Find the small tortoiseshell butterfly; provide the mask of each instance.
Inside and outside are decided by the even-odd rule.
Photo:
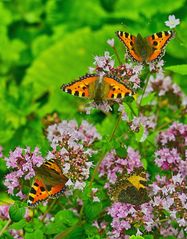
[[[79,80],[72,82],[68,84],[62,85],[61,89],[66,92],[73,95],[90,99],[92,99],[96,102],[101,102],[104,100],[106,100],[123,99],[125,96],[134,94],[130,88],[129,88],[122,82],[117,78],[113,76],[108,75],[104,75],[103,78],[96,74],[86,74],[86,75],[82,77],[81,76]]]
[[[175,35],[174,31],[164,31],[153,34],[144,38],[139,33],[136,37],[126,32],[118,31],[116,33],[119,38],[125,45],[127,49],[128,54],[132,59],[132,60],[143,63],[148,63],[153,62],[158,60],[164,55],[165,51],[165,47],[168,43]]]
[[[146,178],[146,174],[143,168],[140,168],[136,170],[136,172],[129,176],[121,176],[115,185],[110,189],[109,194],[111,198],[112,201],[119,202],[127,203],[135,205],[140,205],[150,200],[146,187],[147,180]]]
[[[49,198],[53,198],[57,197],[64,192],[65,188],[65,183],[66,183],[68,179],[64,176],[60,167],[60,166],[53,159],[46,161],[41,167],[37,168],[36,169],[36,175],[33,182],[29,195],[28,204],[28,206],[35,206],[42,201],[43,201]]]

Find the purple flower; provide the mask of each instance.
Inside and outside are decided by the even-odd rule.
[[[22,185],[23,187],[21,180],[23,178],[26,180],[28,180],[35,176],[35,172],[34,168],[37,167],[41,166],[43,164],[44,160],[38,148],[35,148],[33,152],[31,152],[29,147],[25,149],[23,149],[19,147],[18,147],[13,151],[11,151],[9,157],[5,159],[7,167],[13,170],[13,171],[6,175],[5,178],[4,184],[7,188],[8,189],[8,193],[13,195],[14,193],[19,197],[22,199],[25,198],[26,194],[25,196],[22,191]]]

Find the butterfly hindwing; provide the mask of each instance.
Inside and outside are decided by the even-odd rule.
[[[116,33],[119,38],[125,45],[127,49],[128,54],[132,59],[133,60],[140,62],[144,61],[143,60],[141,56],[142,55],[137,54],[135,49],[135,45],[136,37],[130,34],[130,33],[119,31],[116,32]]]
[[[58,196],[64,192],[65,186],[66,181],[67,183],[67,178],[64,176],[60,167],[53,159],[46,161],[41,167],[37,168],[36,169],[36,175],[29,194],[28,206],[34,206],[41,202],[46,200],[49,198],[53,198]]]
[[[174,38],[175,35],[173,31],[161,31],[163,32],[159,32],[147,37],[146,38],[149,44],[152,48],[152,52],[149,57],[148,56],[147,62],[151,62],[156,60],[160,58],[164,55],[164,50],[169,41],[173,38]]]

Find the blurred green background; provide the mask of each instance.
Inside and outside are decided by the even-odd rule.
[[[8,0],[0,2],[0,109],[1,113],[0,120],[0,145],[3,146],[5,154],[10,150],[17,146],[24,147],[28,145],[32,147],[37,145],[45,152],[48,147],[46,140],[43,134],[41,119],[46,114],[57,110],[61,115],[63,119],[70,119],[77,118],[79,121],[83,119],[91,119],[91,117],[81,113],[79,109],[80,103],[86,101],[63,93],[60,89],[61,83],[66,83],[78,78],[88,72],[88,67],[93,65],[94,56],[101,55],[107,50],[114,54],[111,48],[106,42],[108,39],[115,38],[115,44],[122,57],[124,54],[124,47],[115,36],[115,31],[120,30],[129,32],[135,35],[140,32],[144,36],[148,35],[164,30],[169,30],[164,23],[170,14],[175,14],[176,18],[180,18],[181,23],[177,28],[177,36],[167,47],[167,53],[164,58],[166,62],[166,66],[172,65],[185,64],[187,61],[187,47],[186,43],[187,35],[187,1],[183,0],[179,0],[175,1],[169,0],[162,1],[158,0],[136,0],[132,1],[120,0],[30,0],[24,1],[20,0]],[[174,79],[183,89],[187,85],[185,76],[175,74]]]

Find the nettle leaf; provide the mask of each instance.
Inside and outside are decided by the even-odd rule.
[[[9,211],[9,215],[11,219],[13,222],[17,222],[21,220],[21,218],[22,220],[25,214],[25,207],[22,207],[20,203],[18,202],[14,203],[11,207],[10,205]]]
[[[27,239],[37,239],[35,238],[40,239],[44,239],[44,237],[43,232],[39,229],[34,230],[32,233],[30,233],[26,232],[24,238]]]
[[[169,66],[164,69],[171,71],[172,71],[179,74],[183,75],[187,75],[187,64],[180,64],[182,65],[177,65]]]
[[[155,96],[155,93],[151,93],[146,96],[144,97],[143,98],[141,102],[141,106],[149,105],[153,100]]]
[[[13,229],[18,230],[23,229],[27,223],[25,219],[23,219],[19,221],[11,224],[9,227],[9,229]]]
[[[101,202],[94,202],[90,200],[86,201],[88,202],[85,202],[84,212],[87,219],[87,220],[91,221],[97,218],[102,211],[103,210],[103,206]]]

